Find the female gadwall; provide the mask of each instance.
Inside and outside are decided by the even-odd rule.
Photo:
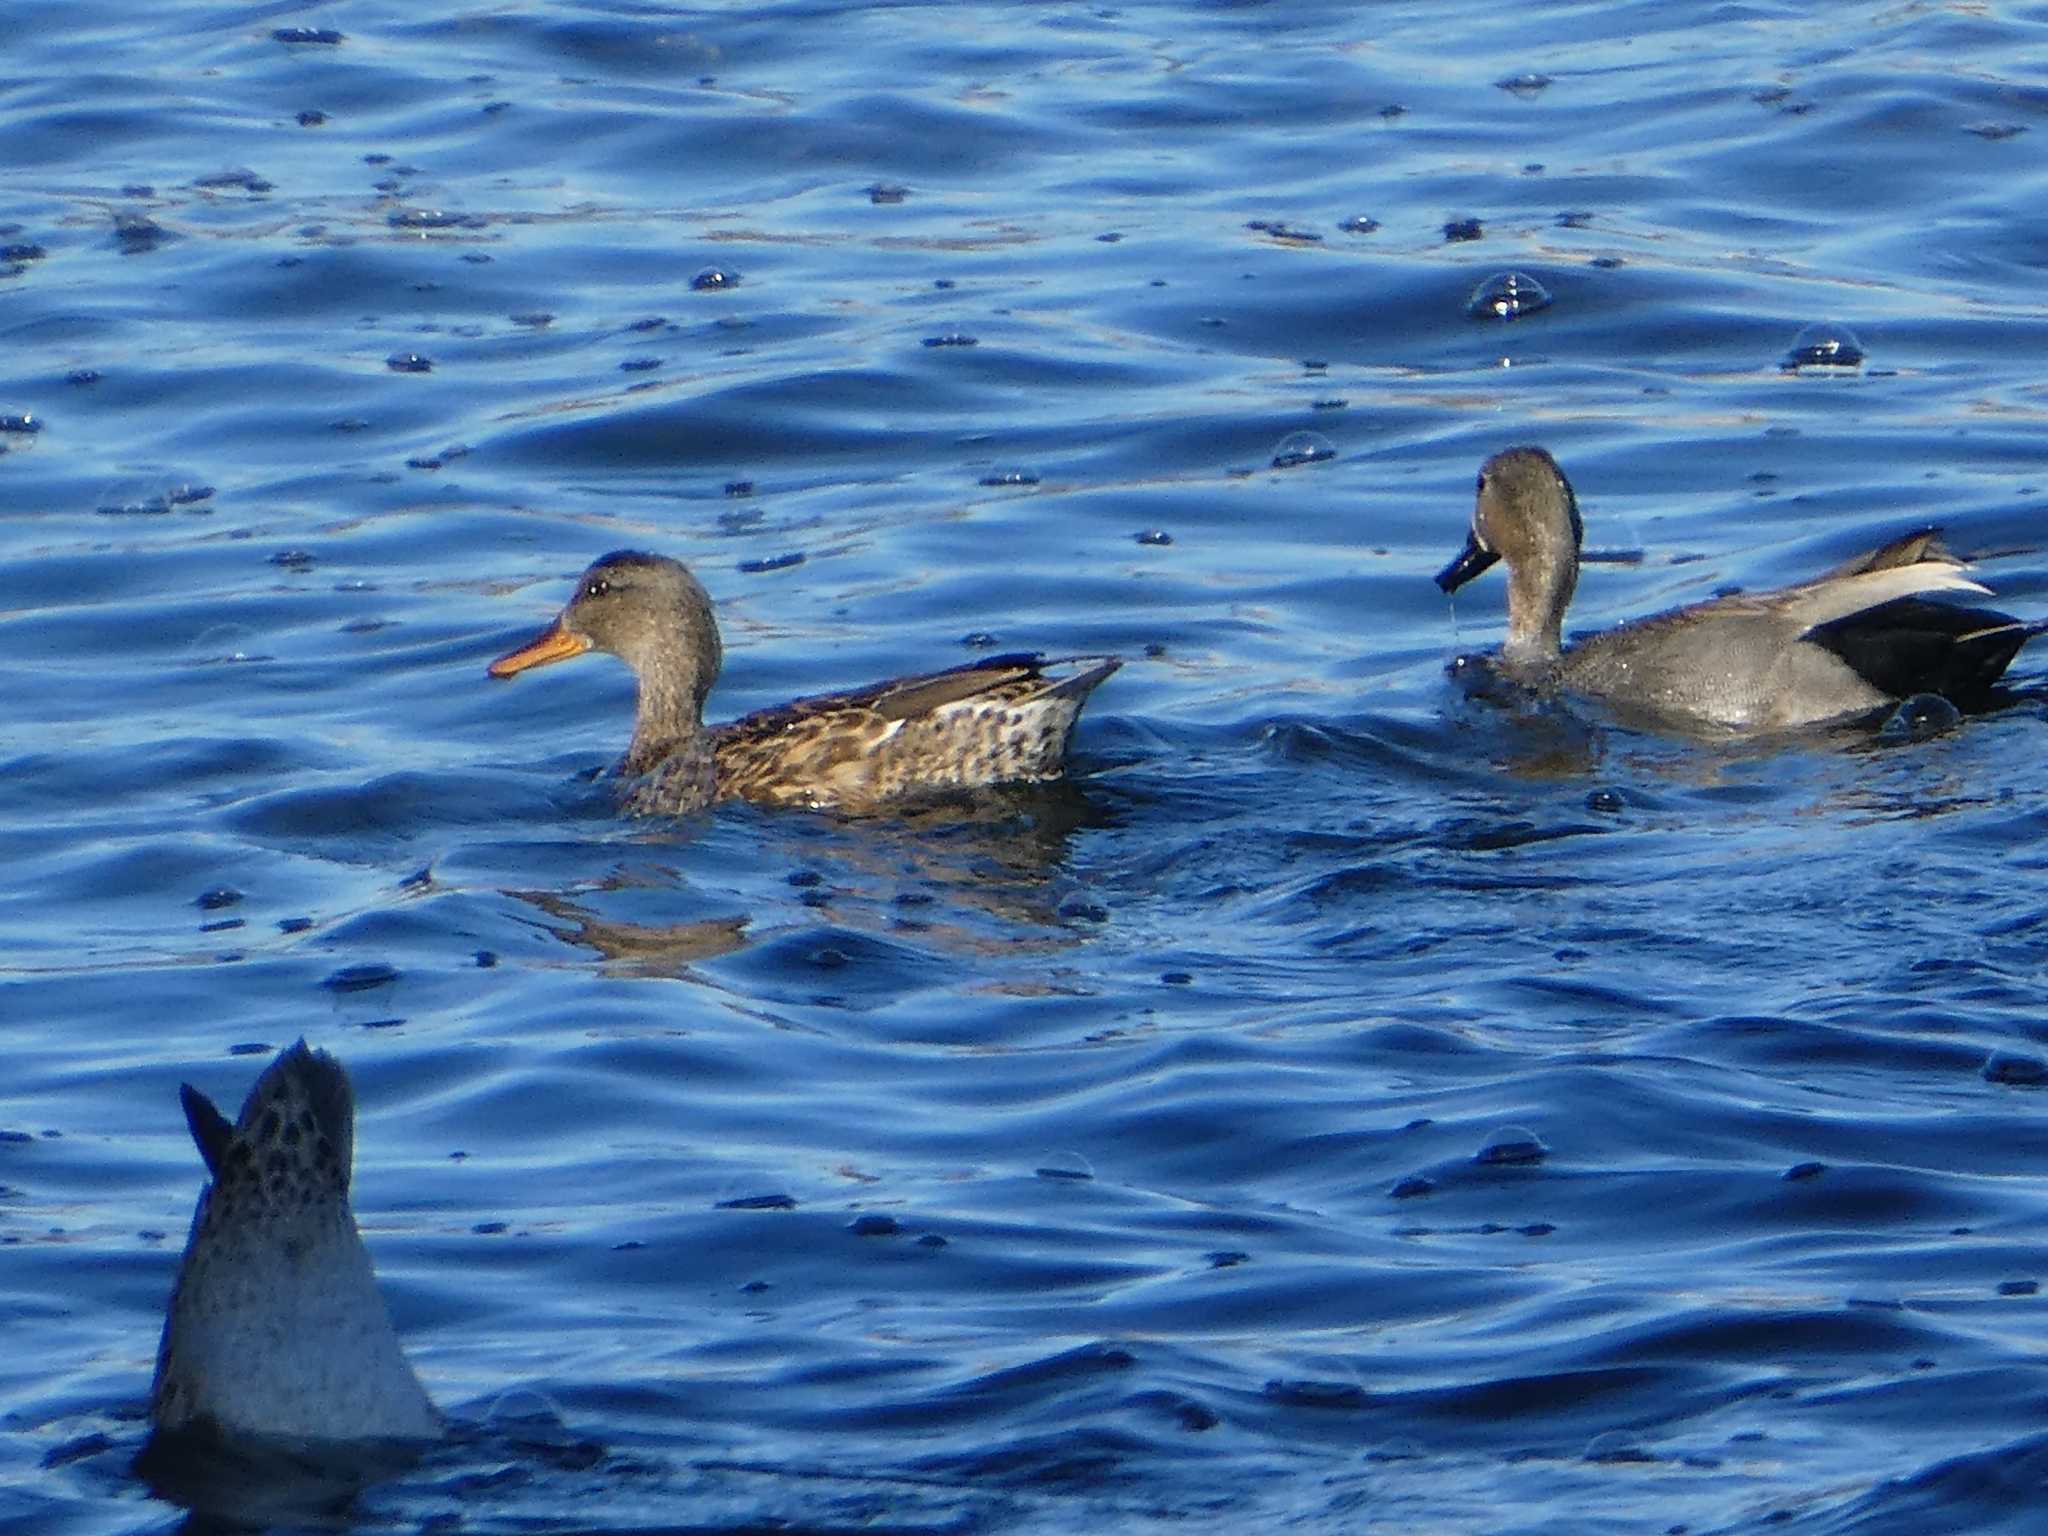
[[[932,674],[895,679],[852,691],[809,697],[706,729],[702,708],[721,667],[722,649],[708,594],[686,567],[671,558],[622,550],[599,558],[580,576],[575,597],[540,637],[490,663],[489,672],[499,678],[598,649],[620,657],[639,680],[635,730],[618,772],[632,781],[624,796],[625,809],[640,814],[684,814],[729,797],[770,805],[863,812],[920,792],[1054,778],[1062,772],[1075,721],[1089,693],[1122,665],[1116,658],[1080,657],[1049,663],[1031,655],[1006,655]],[[1047,666],[1085,663],[1067,676],[1048,676]]]
[[[1786,730],[1866,713],[1917,693],[1938,693],[1960,706],[1981,705],[2022,645],[2048,625],[2018,621],[2002,613],[1925,600],[1916,594],[1938,591],[1985,592],[1929,530],[1903,537],[1807,582],[1773,591],[1720,597],[1633,621],[1562,647],[1561,625],[1578,577],[1582,524],[1572,487],[1550,454],[1539,447],[1516,447],[1493,455],[1480,471],[1470,533],[1464,550],[1436,578],[1447,593],[1502,559],[1508,566],[1508,631],[1500,667],[1515,682],[1600,697],[1620,711],[1681,727],[1750,731]]]
[[[189,1083],[180,1090],[189,1128],[212,1177],[199,1199],[166,1317],[151,1397],[151,1417],[156,1431],[295,1442],[424,1441],[442,1437],[442,1423],[401,1350],[349,1205],[354,1107],[348,1079],[337,1060],[300,1042],[281,1053],[258,1078],[233,1125]]]

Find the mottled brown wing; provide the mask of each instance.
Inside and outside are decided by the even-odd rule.
[[[935,786],[979,781],[964,759],[976,749],[972,714],[962,716],[953,706],[1028,707],[1040,701],[1057,701],[1068,721],[1087,693],[1121,664],[1113,658],[1061,658],[1054,662],[1022,654],[994,657],[938,673],[890,680],[857,690],[814,696],[743,717],[712,730],[719,795],[772,804],[861,806],[923,784]],[[1043,668],[1071,661],[1095,663],[1083,672],[1061,679],[1046,678]],[[923,728],[943,711],[958,727]],[[956,744],[963,761],[951,762]]]
[[[997,656],[936,673],[894,678],[856,689],[810,696],[755,712],[712,729],[722,754],[726,743],[778,734],[819,718],[843,718],[849,726],[866,715],[882,721],[898,721],[981,694],[995,694],[1007,686],[1041,677],[1044,661],[1029,653]]]
[[[752,716],[722,728],[715,738],[718,796],[774,805],[825,806],[867,801],[863,784],[867,763],[893,727],[868,708],[848,708],[827,713],[807,714],[779,711],[773,728],[763,732],[739,729],[758,722]]]

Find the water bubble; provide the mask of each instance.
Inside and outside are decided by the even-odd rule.
[[[487,1409],[484,1417],[487,1423],[500,1428],[515,1425],[527,1433],[543,1427],[551,1432],[564,1429],[562,1416],[554,1403],[542,1394],[529,1388],[514,1388],[500,1395]]]
[[[145,254],[154,250],[165,241],[172,238],[169,231],[144,213],[122,211],[113,216],[115,241],[123,254]]]
[[[194,484],[188,481],[169,481],[148,477],[136,477],[114,483],[101,492],[94,511],[102,515],[164,515],[177,508],[205,501],[214,495],[214,487]]]
[[[387,368],[395,372],[411,374],[424,374],[432,371],[433,365],[430,359],[416,352],[394,353],[386,359]]]
[[[1140,531],[1134,535],[1135,542],[1142,546],[1157,547],[1171,546],[1174,541],[1170,533],[1161,529],[1149,529]]]
[[[1246,229],[1265,234],[1272,239],[1294,243],[1319,243],[1323,237],[1319,233],[1299,228],[1277,220],[1253,220],[1247,222]]]
[[[1527,72],[1499,79],[1495,84],[1497,88],[1526,99],[1532,99],[1553,83],[1553,78],[1539,73]]]
[[[1494,318],[1510,321],[1546,308],[1552,303],[1552,296],[1538,280],[1523,273],[1508,271],[1488,276],[1476,286],[1466,304],[1467,315],[1476,319]]]
[[[1629,1434],[1620,1430],[1609,1430],[1596,1435],[1588,1444],[1582,1458],[1587,1461],[1608,1464],[1653,1462],[1656,1458]]]
[[[784,1211],[796,1209],[798,1202],[784,1191],[741,1195],[716,1201],[713,1209],[752,1211]]]
[[[428,231],[452,228],[463,225],[470,216],[450,210],[423,208],[409,208],[396,211],[387,216],[387,223],[391,228],[409,231]]]
[[[31,435],[38,433],[43,429],[42,421],[30,413],[0,413],[0,433]]]
[[[1321,1409],[1357,1409],[1366,1407],[1371,1400],[1364,1388],[1355,1382],[1341,1382],[1307,1379],[1274,1379],[1266,1382],[1262,1390],[1265,1398],[1292,1406]]]
[[[2024,1053],[2001,1049],[1992,1051],[1981,1069],[1981,1074],[1986,1081],[2019,1086],[2038,1086],[2048,1081],[2048,1065],[2039,1057]]]
[[[1272,468],[1289,468],[1331,460],[1337,456],[1337,450],[1333,442],[1322,434],[1310,431],[1298,431],[1285,436],[1276,446],[1271,460]]]
[[[691,278],[691,288],[698,292],[723,290],[737,286],[740,281],[740,274],[735,269],[713,265],[700,270]]]
[[[399,972],[393,967],[379,961],[344,967],[331,973],[320,984],[327,989],[339,993],[351,993],[370,990],[391,984],[399,978]]]
[[[1803,367],[1858,367],[1864,362],[1865,353],[1861,342],[1847,326],[1831,322],[1818,322],[1801,329],[1780,364],[1787,371]]]
[[[978,345],[978,338],[957,330],[953,330],[923,338],[922,345],[928,348],[973,347]]]
[[[1059,902],[1056,909],[1056,915],[1061,921],[1074,922],[1106,923],[1111,916],[1107,907],[1090,897],[1077,893],[1068,896]]]
[[[238,189],[256,193],[267,192],[274,189],[273,184],[251,169],[239,167],[232,167],[200,176],[191,183],[197,189],[212,190]]]
[[[1041,1179],[1079,1182],[1092,1180],[1096,1177],[1091,1163],[1080,1153],[1072,1151],[1055,1151],[1043,1155],[1043,1159],[1033,1171]]]
[[[328,120],[326,112],[315,109],[306,109],[297,113],[296,118],[297,123],[303,127],[313,127],[325,124]]]
[[[1908,742],[1925,740],[1951,730],[1962,721],[1961,711],[1948,699],[1936,693],[1919,693],[1902,700],[1881,725],[1878,734],[1880,739],[1889,742]]]
[[[1362,235],[1376,232],[1381,226],[1378,220],[1366,215],[1358,214],[1346,218],[1339,223],[1338,227],[1342,232]]]
[[[1548,1148],[1534,1131],[1518,1125],[1507,1125],[1490,1132],[1475,1158],[1476,1162],[1493,1165],[1526,1165],[1541,1162],[1548,1154]]]
[[[344,42],[344,34],[334,29],[305,27],[285,27],[272,30],[273,40],[289,45],[317,45],[334,46]]]
[[[1467,217],[1448,221],[1441,227],[1446,242],[1454,243],[1479,240],[1484,237],[1483,225],[1479,219]]]
[[[894,1217],[877,1213],[867,1213],[858,1216],[847,1228],[854,1235],[862,1237],[896,1236],[902,1229]]]
[[[906,200],[910,190],[904,185],[885,182],[876,182],[862,189],[869,197],[871,204],[879,206],[900,204]]]
[[[1040,477],[1036,472],[1019,467],[994,468],[980,478],[979,484],[986,487],[1010,487],[1033,486],[1040,483]]]

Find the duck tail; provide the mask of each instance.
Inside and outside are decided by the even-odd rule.
[[[1123,665],[1122,659],[1114,656],[1077,655],[1048,659],[1039,664],[1044,669],[1076,667],[1081,669],[1051,682],[1042,697],[1080,702]]]

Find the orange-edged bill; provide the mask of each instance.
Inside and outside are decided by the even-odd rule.
[[[587,638],[569,631],[558,620],[534,640],[494,660],[488,667],[489,674],[496,677],[510,677],[528,669],[575,657],[591,650],[591,643]]]

